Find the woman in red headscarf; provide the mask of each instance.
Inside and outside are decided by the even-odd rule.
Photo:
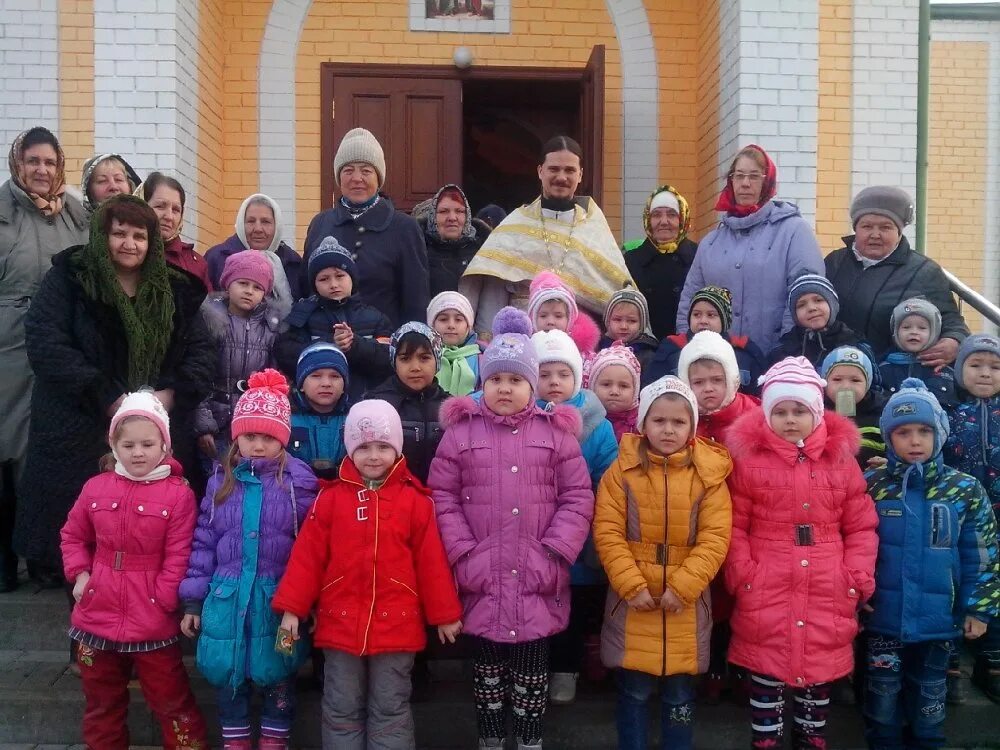
[[[774,198],[777,190],[777,172],[775,164],[761,147],[750,144],[738,153],[728,172],[726,184],[715,206],[716,210],[725,213],[719,225],[703,238],[685,282],[678,308],[677,330],[686,330],[691,297],[700,289],[709,285],[724,287],[732,291],[733,321],[730,333],[739,336],[746,336],[764,352],[773,349],[783,332],[790,330],[793,324],[787,304],[788,290],[792,281],[803,273],[824,274],[824,265],[816,237],[811,227],[794,204]]]

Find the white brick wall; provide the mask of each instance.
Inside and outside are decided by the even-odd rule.
[[[197,76],[195,46],[197,42],[197,0],[94,0],[95,127],[95,152],[115,152],[123,155],[143,178],[155,169],[175,176],[182,182],[189,197],[187,212],[197,215]],[[194,242],[195,221],[185,221],[184,237]]]
[[[916,196],[916,153],[918,30],[919,0],[866,0],[854,4],[854,23],[852,196],[869,185],[897,185]],[[914,240],[912,224],[905,232],[910,240]]]
[[[59,113],[58,108],[58,0],[0,0],[0,144],[5,154],[16,136],[26,129],[36,125],[48,127],[58,136]],[[0,182],[6,180],[7,170],[5,164]]]

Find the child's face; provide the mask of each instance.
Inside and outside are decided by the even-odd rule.
[[[362,443],[351,456],[352,460],[364,479],[377,481],[385,478],[398,459],[398,455],[393,447],[387,443],[379,441]]]
[[[770,428],[780,437],[792,443],[797,443],[806,439],[814,429],[815,421],[812,413],[805,405],[796,401],[786,400],[776,404],[772,410],[769,419]]]
[[[530,383],[517,373],[501,373],[493,374],[483,385],[483,400],[489,410],[500,416],[506,416],[518,413],[525,409],[532,399],[532,388]]]
[[[796,303],[795,312],[796,321],[799,326],[811,330],[821,330],[829,325],[830,317],[830,309],[829,304],[821,295],[814,293],[808,293],[800,296]]]
[[[903,350],[912,353],[918,353],[926,348],[930,340],[930,323],[920,315],[909,315],[900,322],[897,337]]]
[[[866,395],[868,388],[865,374],[858,368],[851,365],[839,365],[830,369],[826,376],[827,384],[825,391],[827,398],[832,402],[836,403],[838,392],[846,390],[851,391],[854,395],[855,403],[859,403]]]
[[[698,300],[691,308],[689,316],[689,325],[693,333],[697,333],[704,330],[709,330],[722,334],[722,319],[717,308],[709,302],[702,300]]]
[[[258,433],[245,433],[238,436],[237,441],[239,452],[243,458],[273,459],[279,456],[283,449],[281,442],[272,436]]]
[[[727,392],[725,371],[720,363],[710,360],[697,360],[688,367],[688,382],[696,397],[700,412],[704,414],[712,413],[722,408]]]
[[[569,325],[569,314],[568,307],[565,302],[558,300],[550,300],[541,304],[536,315],[535,326],[537,331],[547,331],[556,329],[564,331],[568,331]]]
[[[966,359],[963,366],[962,377],[967,391],[977,398],[991,398],[1000,392],[1000,356],[987,352],[975,352]]]
[[[917,464],[926,462],[933,456],[935,432],[929,425],[914,423],[901,425],[892,431],[890,437],[893,450],[900,459],[906,463]]]
[[[575,379],[572,369],[564,363],[547,363],[539,366],[538,391],[538,398],[557,404],[565,401],[572,397],[575,385]]]
[[[413,391],[422,391],[431,385],[435,378],[437,370],[437,364],[433,353],[425,346],[405,352],[398,352],[395,361],[395,371],[401,382]]]
[[[322,368],[312,372],[303,380],[301,392],[314,410],[321,413],[331,412],[336,406],[344,392],[344,381],[341,375],[333,368]]]
[[[635,386],[632,375],[626,367],[621,365],[610,365],[601,370],[596,382],[591,383],[592,389],[609,413],[619,413],[631,409],[635,399]]]
[[[163,439],[157,427],[148,419],[134,419],[122,424],[114,447],[120,462],[131,475],[138,478],[144,477],[159,465],[166,455]]]
[[[630,342],[640,334],[641,319],[639,309],[633,304],[626,302],[619,302],[612,309],[608,317],[608,324],[607,333],[610,339]]]
[[[248,316],[261,302],[265,295],[265,289],[255,282],[247,279],[238,279],[230,283],[227,289],[229,301],[228,305],[231,312],[237,315]]]
[[[353,290],[353,281],[348,273],[339,268],[325,268],[317,274],[314,285],[317,293],[320,297],[336,301],[340,301],[350,296]]]
[[[467,339],[470,332],[470,327],[464,315],[455,310],[444,310],[435,317],[432,328],[442,337],[445,346],[461,346]]]
[[[643,431],[652,450],[659,455],[668,456],[684,448],[692,438],[692,421],[688,406],[680,399],[665,398],[661,396],[653,402],[645,417],[643,424]]]

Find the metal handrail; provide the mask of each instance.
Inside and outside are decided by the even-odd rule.
[[[953,293],[988,320],[995,326],[1000,326],[1000,307],[983,296],[967,285],[948,270],[942,268]]]

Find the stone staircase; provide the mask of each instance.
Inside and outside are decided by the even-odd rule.
[[[64,636],[69,611],[62,591],[35,592],[29,583],[17,592],[0,596],[0,744],[69,745],[79,743],[83,701],[79,680],[67,671],[68,639]],[[414,704],[418,748],[440,750],[476,747],[476,730],[468,662],[452,660],[431,662],[433,680],[428,701]],[[545,744],[547,750],[606,750],[616,747],[614,721],[615,695],[612,687],[594,688],[583,686],[574,705],[552,707],[546,717]],[[949,746],[967,748],[1000,747],[1000,708],[971,688],[968,705],[949,709],[948,730]],[[696,746],[715,750],[742,749],[749,745],[748,717],[746,708],[727,702],[719,706],[699,706],[696,716]],[[301,680],[294,740],[295,748],[320,748],[320,693]],[[862,723],[855,708],[835,707],[831,721],[830,748],[863,748]],[[140,688],[133,687],[129,724],[133,744],[155,746],[159,741],[158,728],[143,701]],[[191,667],[193,686],[211,728],[215,726],[214,692]]]

